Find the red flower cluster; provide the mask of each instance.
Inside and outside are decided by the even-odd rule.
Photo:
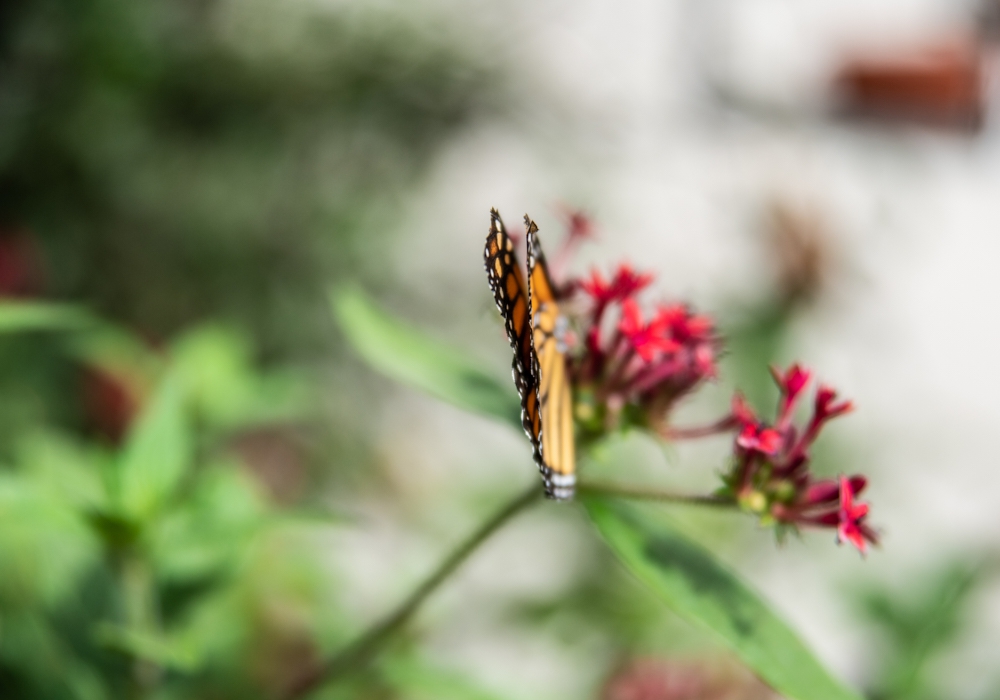
[[[760,515],[763,521],[791,527],[812,526],[837,528],[839,542],[848,541],[864,553],[868,543],[877,543],[877,534],[865,521],[869,505],[853,500],[866,487],[866,479],[859,475],[831,480],[816,480],[809,470],[809,450],[825,424],[831,419],[849,412],[853,407],[849,401],[836,402],[836,391],[821,384],[816,392],[811,419],[801,431],[793,424],[795,408],[810,379],[810,372],[793,364],[783,373],[771,369],[780,390],[778,414],[773,426],[760,421],[739,395],[733,401],[731,422],[739,429],[735,441],[736,457],[732,471],[726,476],[726,494],[734,497],[744,509]]]
[[[715,376],[718,344],[711,321],[707,317],[696,315],[683,305],[662,305],[647,319],[635,297],[653,281],[653,275],[636,273],[629,265],[621,264],[609,281],[597,271],[572,286],[587,297],[588,312],[582,322],[582,334],[586,340],[583,354],[571,362],[571,374],[582,398],[585,416],[598,420],[595,429],[621,425],[623,416],[631,422],[655,427],[660,425],[675,402],[693,389],[704,379]]]
[[[877,543],[877,533],[865,522],[869,506],[855,500],[867,484],[863,476],[816,479],[809,470],[810,449],[826,422],[851,410],[851,402],[837,400],[836,391],[822,384],[816,389],[811,417],[804,426],[795,426],[795,410],[811,380],[811,372],[795,364],[783,372],[771,371],[781,392],[774,424],[762,422],[738,393],[727,416],[706,427],[679,429],[669,425],[670,412],[677,402],[717,373],[716,362],[721,345],[711,320],[681,304],[661,305],[645,312],[636,297],[653,282],[653,274],[637,272],[627,264],[621,264],[609,279],[596,270],[584,278],[566,279],[551,268],[559,295],[572,317],[574,332],[566,335],[569,376],[573,387],[577,437],[584,442],[629,425],[649,428],[669,439],[694,438],[735,431],[735,458],[720,495],[759,516],[764,523],[777,525],[779,534],[803,526],[836,528],[838,541],[848,541],[864,554],[869,543]],[[566,212],[568,235],[555,257],[566,264],[580,241],[589,236],[594,226],[579,212]]]

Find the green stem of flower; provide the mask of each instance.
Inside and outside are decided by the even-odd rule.
[[[582,495],[600,495],[641,500],[648,500],[683,504],[720,507],[731,507],[736,505],[735,499],[719,496],[682,493],[670,491],[587,481],[577,485],[577,492]]]
[[[679,428],[667,426],[657,429],[656,432],[663,438],[670,441],[697,439],[713,436],[732,431],[736,422],[731,416],[727,416],[710,425],[695,427]]]
[[[446,557],[436,569],[391,613],[317,670],[299,679],[285,695],[285,700],[296,700],[304,697],[321,685],[363,668],[370,658],[391,638],[393,634],[405,625],[424,602],[477,548],[505,523],[541,497],[542,491],[538,484],[533,484],[530,488],[517,496],[501,509]]]
[[[158,613],[155,589],[149,565],[134,552],[129,552],[120,561],[120,574],[122,585],[126,623],[128,630],[138,634],[156,634],[159,627]],[[159,681],[162,671],[158,665],[148,659],[136,656],[132,660],[132,682],[130,687],[129,696],[138,700],[150,696]]]

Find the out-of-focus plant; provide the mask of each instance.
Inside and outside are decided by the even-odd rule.
[[[10,303],[0,306],[0,324],[6,331],[58,329],[65,333],[64,345],[80,362],[104,373],[106,383],[121,380],[111,347],[141,355],[146,392],[137,395],[117,445],[105,440],[87,441],[66,432],[40,426],[18,437],[0,477],[0,693],[5,698],[75,698],[91,700],[131,697],[264,697],[278,694],[345,634],[337,614],[336,587],[313,558],[309,537],[322,522],[314,514],[281,509],[240,444],[249,435],[293,436],[311,399],[300,377],[286,372],[260,373],[247,358],[245,338],[233,331],[211,326],[191,331],[162,351],[147,350],[142,342],[69,308]],[[293,478],[303,465],[284,464],[284,477]]]
[[[789,628],[740,579],[656,512],[622,505],[623,498],[740,509],[759,515],[763,523],[788,528],[814,526],[837,528],[840,541],[849,541],[863,552],[876,535],[866,523],[867,506],[853,500],[864,484],[862,477],[818,480],[809,471],[809,449],[827,420],[849,411],[850,403],[835,401],[835,392],[823,385],[817,390],[811,419],[801,429],[794,424],[794,409],[811,376],[797,365],[773,374],[781,392],[775,423],[762,422],[738,395],[728,415],[702,428],[673,427],[670,409],[715,373],[715,357],[719,343],[710,320],[681,305],[660,306],[647,321],[636,296],[650,279],[623,265],[610,279],[594,273],[587,280],[553,279],[553,285],[570,311],[569,323],[559,340],[567,345],[567,373],[572,382],[576,431],[585,470],[588,448],[624,430],[643,429],[672,440],[734,432],[732,464],[718,493],[701,495],[584,481],[577,487],[592,522],[623,565],[678,615],[713,635],[778,692],[789,698],[812,700],[857,698],[828,674]],[[521,427],[517,400],[506,386],[473,362],[385,315],[355,288],[337,291],[332,300],[339,322],[355,348],[379,370],[455,404]],[[434,590],[486,539],[510,518],[537,500],[542,488],[537,485],[512,500],[455,549],[397,608],[328,660],[318,674],[304,677],[289,697],[300,698],[326,683],[343,683],[371,665]],[[581,227],[572,227],[568,247],[576,245]]]
[[[876,627],[878,634],[875,640],[877,652],[870,655],[879,661],[871,666],[867,695],[875,700],[931,700],[958,695],[941,686],[933,664],[963,641],[972,619],[969,613],[972,599],[990,583],[996,581],[997,568],[995,557],[969,557],[936,567],[928,573],[909,577],[910,583],[900,590],[872,586],[856,591],[856,606],[865,620]],[[997,697],[999,677],[987,681],[984,700]]]
[[[394,12],[333,3],[285,2],[83,0],[71,3],[43,0],[5,3],[0,20],[0,288],[84,301],[104,315],[160,339],[207,317],[221,315],[251,331],[267,356],[315,357],[330,350],[318,288],[347,271],[376,282],[382,270],[371,265],[389,241],[370,232],[390,229],[401,197],[448,137],[479,114],[500,91],[496,68],[484,59],[490,53],[444,21],[407,19]],[[15,253],[25,262],[15,271],[7,263]]]

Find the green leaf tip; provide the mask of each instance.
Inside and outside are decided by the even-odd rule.
[[[119,460],[117,479],[119,505],[124,515],[137,522],[143,522],[157,513],[172,496],[189,468],[193,448],[191,431],[185,405],[185,395],[180,377],[169,372],[161,381],[151,401],[131,428]]]
[[[520,404],[512,388],[503,385],[491,375],[483,371],[470,358],[382,311],[366,294],[356,287],[345,287],[334,290],[330,295],[335,318],[353,348],[371,366],[385,375],[467,410],[500,419],[520,428]]]

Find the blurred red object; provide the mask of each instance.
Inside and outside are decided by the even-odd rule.
[[[24,231],[16,228],[0,227],[0,297],[28,297],[37,295],[43,290],[45,278],[41,252],[35,238]]]
[[[90,429],[111,443],[117,445],[121,442],[142,405],[146,393],[139,384],[122,373],[116,373],[107,369],[95,366],[85,366],[82,385],[84,412]]]
[[[743,669],[732,667],[728,664],[710,664],[702,662],[685,662],[666,659],[640,658],[631,661],[617,671],[606,683],[600,695],[601,700],[777,700],[777,695],[764,684]]]
[[[846,59],[837,73],[835,81],[840,111],[849,116],[889,122],[909,123],[965,131],[977,131],[984,122],[985,98],[982,51],[978,41],[972,36],[891,53]]]

